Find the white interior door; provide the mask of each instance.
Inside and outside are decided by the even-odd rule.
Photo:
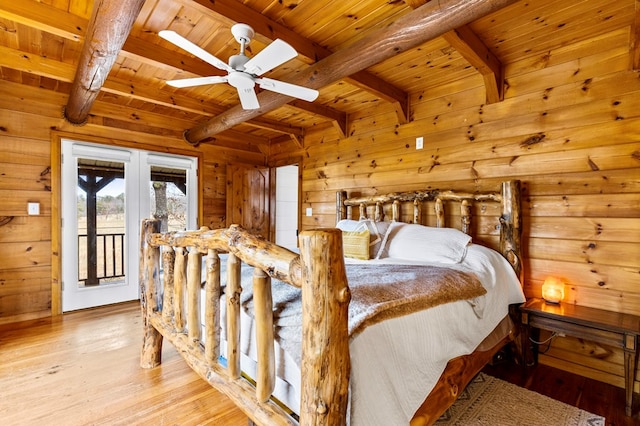
[[[292,250],[297,250],[298,244],[298,220],[299,214],[298,209],[299,205],[298,201],[299,183],[299,170],[297,165],[281,166],[276,169],[276,185],[275,238],[276,244],[283,246]]]
[[[63,312],[139,299],[139,246],[140,224],[142,219],[154,216],[157,212],[157,205],[163,207],[172,230],[181,229],[192,229],[197,227],[197,159],[190,157],[159,155],[138,150],[111,147],[68,140],[62,140],[62,248]]]

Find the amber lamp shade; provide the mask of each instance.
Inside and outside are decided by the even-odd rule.
[[[555,277],[547,277],[542,287],[542,296],[546,302],[551,303],[557,304],[561,302],[564,297],[564,283],[559,279]]]

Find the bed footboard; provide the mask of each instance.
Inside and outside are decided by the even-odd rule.
[[[336,229],[304,231],[300,236],[300,255],[294,253],[249,233],[238,226],[223,229],[159,234],[159,221],[145,220],[142,225],[140,283],[144,334],[141,357],[141,367],[149,369],[160,364],[163,338],[171,342],[193,370],[214,387],[227,395],[257,424],[299,424],[285,410],[270,400],[275,381],[275,371],[271,290],[271,277],[302,289],[302,324],[301,399],[299,425],[332,425],[345,423],[350,369],[347,320],[350,297],[343,257],[341,232]],[[240,369],[240,262],[255,266],[253,280],[257,327],[258,368],[255,386],[242,377]],[[226,299],[227,316],[226,333],[228,348],[226,355],[220,353],[220,253],[228,253]],[[203,256],[206,262],[205,301],[201,300],[201,269]],[[202,332],[200,311],[204,307],[204,327]],[[220,356],[226,359],[226,366],[219,361]]]

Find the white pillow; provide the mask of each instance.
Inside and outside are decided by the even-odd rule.
[[[460,263],[466,255],[467,247],[471,241],[470,236],[454,228],[441,228],[429,227],[417,224],[411,224],[396,222],[391,224],[383,240],[382,246],[375,258],[377,259],[386,257],[400,259],[439,263]]]
[[[342,219],[344,220],[340,220],[336,225],[336,229],[337,228],[343,231],[347,231],[350,232],[359,230],[360,225],[360,221],[348,219]]]

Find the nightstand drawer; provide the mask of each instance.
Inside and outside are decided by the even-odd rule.
[[[529,316],[529,326],[546,330],[560,333],[574,337],[592,341],[602,344],[620,348],[624,348],[624,333],[619,333],[597,329],[590,327],[543,317],[535,316]]]

